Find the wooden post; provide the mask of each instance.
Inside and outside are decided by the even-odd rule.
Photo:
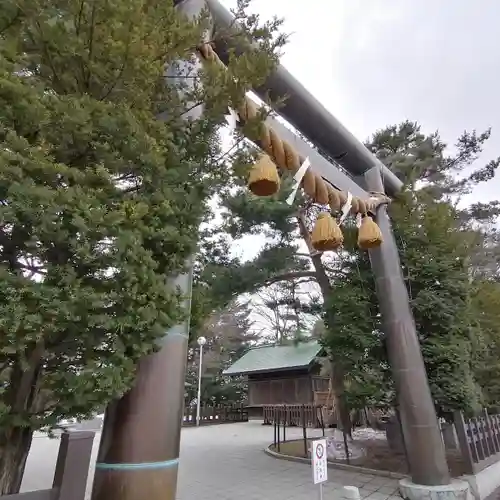
[[[474,474],[474,470],[475,470],[473,457],[471,452],[471,448],[469,445],[465,423],[462,412],[456,411],[453,415],[454,419],[454,423],[461,452],[464,461],[467,469],[467,474]]]
[[[61,439],[54,477],[53,484],[53,488],[57,490],[57,500],[84,500],[85,496],[89,469],[95,433],[86,431],[80,431],[78,432],[63,432]]]
[[[275,451],[277,448],[277,432],[276,419],[276,415],[274,410],[273,414],[273,418],[274,434],[274,445]],[[269,415],[269,412],[268,413]]]
[[[346,429],[342,429],[343,438],[344,444],[345,453],[346,457],[346,461],[349,466],[350,464],[349,449],[348,445],[347,434],[345,430]]]
[[[278,448],[278,452],[280,452],[280,411],[279,407],[276,407],[276,416],[277,424]]]
[[[284,414],[283,423],[283,442],[286,442],[286,433],[287,415],[287,409],[286,405],[284,405],[283,410]]]
[[[308,456],[307,438],[306,421],[306,416],[305,405],[302,405],[302,425],[303,437],[304,453],[304,457],[307,458]]]
[[[471,426],[470,425],[473,441],[475,442],[478,456],[478,461],[483,460],[487,457],[483,441],[482,443],[480,431],[478,423],[477,418],[473,418],[470,420]]]
[[[497,437],[493,426],[493,422],[489,415],[487,409],[483,409],[484,420],[485,420],[488,431],[489,436],[491,441],[491,445],[493,449],[496,453],[500,452],[500,449]]]
[[[322,431],[322,436],[325,437],[325,427],[323,411],[323,407],[319,407],[320,423]]]
[[[487,422],[484,416],[478,419],[480,430],[482,436],[483,442],[483,446],[485,453],[485,458],[494,454],[494,450],[490,447],[490,443],[488,440],[488,435]]]

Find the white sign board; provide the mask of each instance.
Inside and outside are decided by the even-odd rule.
[[[326,439],[321,439],[312,442],[312,458],[313,478],[314,484],[318,484],[327,481],[327,446]]]

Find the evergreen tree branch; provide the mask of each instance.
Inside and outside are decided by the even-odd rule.
[[[0,36],[2,35],[8,30],[12,27],[13,27],[16,22],[21,19],[21,15],[22,13],[20,8],[17,8],[16,13],[5,25],[0,30]]]
[[[47,47],[47,44],[44,38],[42,27],[37,19],[36,24],[39,31],[42,41],[41,39],[42,50],[52,73],[54,80],[54,84],[61,86],[56,90],[61,91],[65,91],[62,87],[61,80],[55,68],[51,54]],[[29,29],[27,33],[31,40],[33,45],[37,45],[37,41]]]
[[[116,77],[109,87],[104,93],[100,100],[105,101],[115,88],[122,77],[129,59],[129,55],[131,44],[131,35],[133,24],[132,20],[129,25],[129,29],[127,30],[129,34],[125,41],[125,48],[122,63]]]
[[[79,9],[75,22],[75,27],[76,35],[79,36],[80,34],[81,25],[82,21],[84,8],[87,0],[81,0]]]
[[[89,30],[88,46],[87,61],[88,61],[87,68],[87,74],[85,80],[85,86],[86,90],[90,90],[91,76],[90,66],[92,62],[94,45],[94,38],[96,19],[96,0],[92,0],[91,16]]]
[[[293,272],[281,274],[268,279],[263,283],[267,286],[281,281],[290,281],[295,279],[311,277],[309,278],[316,278],[316,273],[313,271],[299,271],[297,272]]]

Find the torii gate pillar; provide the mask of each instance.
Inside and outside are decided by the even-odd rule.
[[[444,447],[429,386],[408,296],[401,269],[399,256],[386,205],[380,205],[376,215],[376,220],[384,238],[381,247],[370,250],[369,254],[382,316],[383,328],[386,338],[388,353],[399,402],[402,427],[413,483],[436,486],[450,484],[450,477]],[[367,190],[374,192],[385,192],[380,169],[377,165],[364,173],[364,179]]]

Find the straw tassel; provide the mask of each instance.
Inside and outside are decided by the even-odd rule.
[[[370,215],[365,215],[362,220],[359,228],[358,237],[358,245],[360,249],[366,250],[378,247],[381,245],[383,241],[381,232],[379,227]]]
[[[270,196],[277,193],[280,187],[280,178],[276,166],[270,157],[266,154],[262,154],[252,168],[248,180],[248,187],[256,196]]]
[[[330,213],[324,212],[319,214],[311,234],[311,243],[314,248],[319,251],[323,251],[334,250],[338,248],[342,245],[344,238],[341,230],[335,219],[331,215]]]

